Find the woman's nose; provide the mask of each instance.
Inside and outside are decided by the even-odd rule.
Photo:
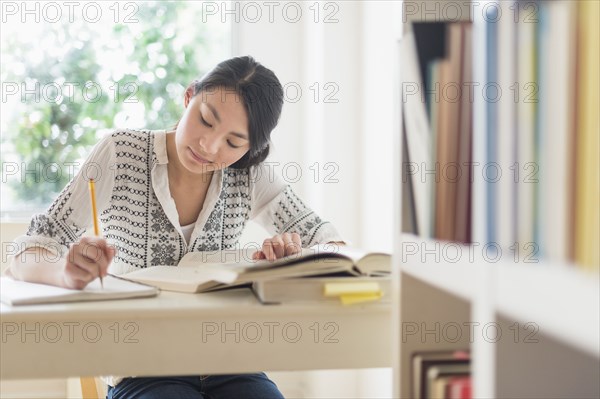
[[[204,150],[207,154],[216,154],[218,151],[219,141],[217,135],[211,135],[207,136],[204,136],[200,138],[200,145]]]

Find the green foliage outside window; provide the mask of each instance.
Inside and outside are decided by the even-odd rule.
[[[140,2],[134,17],[138,22],[100,25],[67,21],[43,25],[40,36],[41,43],[26,43],[26,35],[15,35],[5,38],[2,50],[2,81],[19,85],[18,104],[5,123],[2,134],[2,156],[3,168],[16,168],[20,171],[4,185],[3,190],[10,189],[15,202],[9,208],[14,209],[23,204],[33,207],[47,206],[73,176],[73,168],[82,163],[91,148],[102,135],[117,128],[136,128],[163,129],[172,127],[182,114],[182,99],[185,86],[205,73],[209,65],[229,56],[229,40],[227,28],[221,28],[221,34],[216,34],[210,26],[192,22],[201,20],[200,8],[196,2],[160,2]],[[53,48],[47,48],[44,43],[52,43]],[[24,84],[30,94],[23,94]],[[37,86],[37,95],[30,93]]]

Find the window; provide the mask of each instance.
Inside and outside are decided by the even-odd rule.
[[[4,220],[23,220],[46,208],[77,171],[94,144],[103,136],[118,128],[136,128],[163,129],[172,127],[182,114],[184,89],[192,80],[200,77],[219,61],[231,57],[232,30],[230,21],[221,23],[218,18],[203,18],[206,2],[185,1],[177,2],[4,2],[2,6],[1,64],[2,106],[0,115],[2,172],[0,196],[0,217]]]

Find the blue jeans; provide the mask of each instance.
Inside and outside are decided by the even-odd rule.
[[[237,399],[241,398],[256,399],[265,399],[269,398],[280,399],[284,398],[273,381],[272,382],[263,372],[254,374],[194,376],[156,377],[125,378],[115,387],[109,387],[107,399],[163,399],[167,398],[188,399]]]

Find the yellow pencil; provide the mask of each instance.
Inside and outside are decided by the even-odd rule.
[[[98,220],[97,215],[96,198],[95,191],[95,184],[94,179],[90,179],[89,184],[89,188],[91,201],[92,211],[92,216],[94,228],[94,233],[96,236],[100,236],[100,232]],[[99,276],[102,289],[103,287],[103,279],[101,273]]]

